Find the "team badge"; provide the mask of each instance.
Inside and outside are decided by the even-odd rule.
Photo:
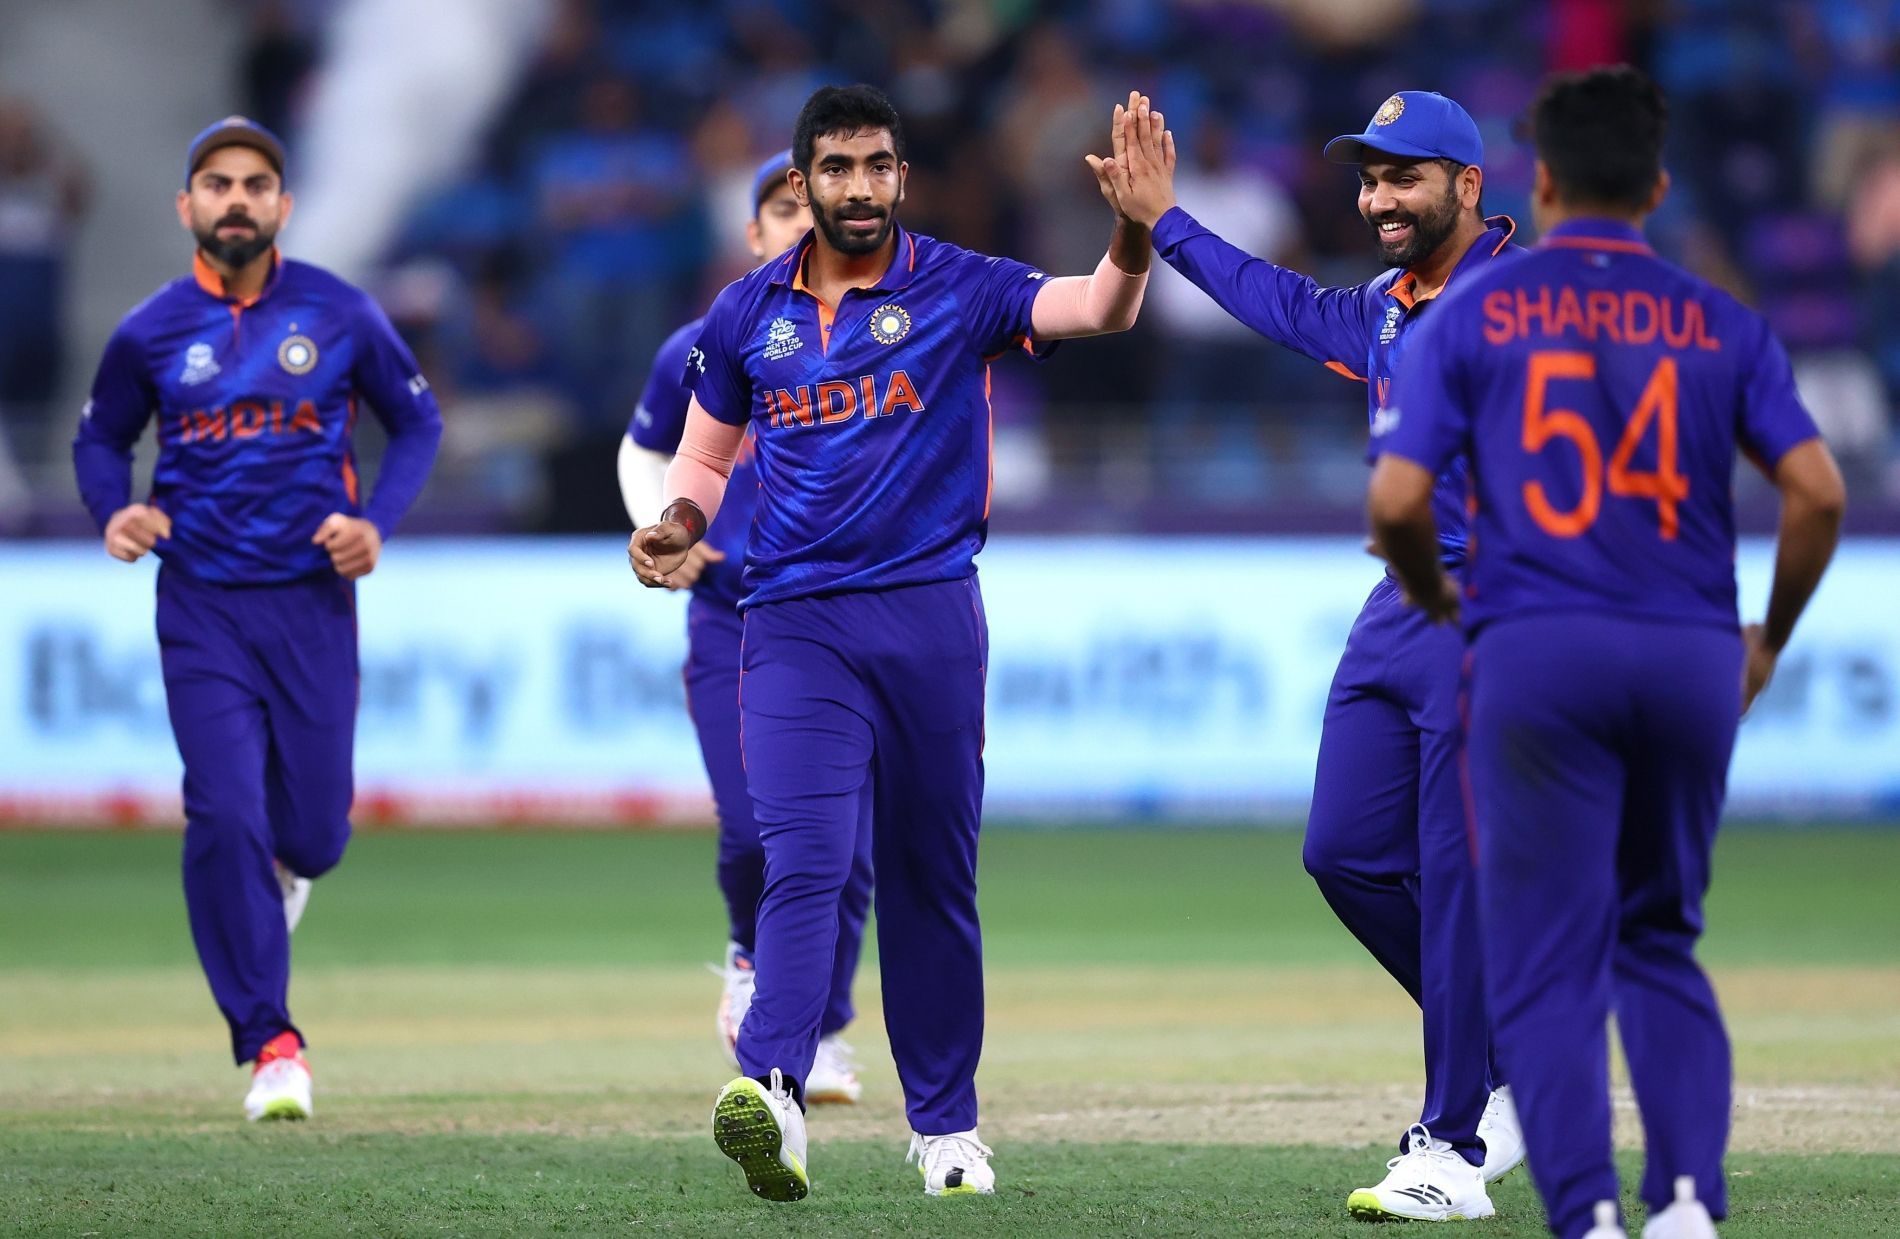
[[[215,360],[213,346],[204,342],[195,342],[188,347],[185,356],[185,367],[178,380],[184,385],[196,385],[207,381],[219,373],[221,369]]]
[[[318,355],[314,342],[304,335],[296,334],[288,337],[281,343],[277,354],[279,362],[284,370],[294,375],[302,375],[311,371],[317,363]]]
[[[778,317],[769,325],[764,350],[764,357],[768,360],[779,360],[802,348],[802,341],[797,333],[796,325],[788,318]],[[703,359],[700,368],[703,373]]]
[[[902,307],[893,303],[888,303],[875,310],[870,319],[870,333],[878,343],[887,345],[896,343],[905,337],[911,328],[911,317]]]
[[[1393,123],[1401,117],[1405,109],[1405,102],[1400,96],[1395,94],[1387,99],[1379,108],[1373,118],[1373,124],[1380,126],[1385,126]]]

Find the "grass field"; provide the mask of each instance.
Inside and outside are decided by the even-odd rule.
[[[997,1152],[998,1196],[927,1202],[902,1158],[907,1128],[877,1016],[874,954],[859,987],[865,1103],[811,1116],[814,1195],[795,1207],[755,1202],[707,1136],[710,1099],[728,1074],[710,1033],[717,983],[702,968],[723,946],[709,835],[366,835],[318,890],[299,934],[293,1000],[318,1076],[317,1116],[310,1124],[250,1128],[237,1117],[243,1084],[191,953],[176,876],[176,836],[0,834],[0,1232],[41,1234],[309,1234],[670,1233],[1353,1234],[1344,1195],[1373,1180],[1418,1103],[1417,1014],[1333,920],[1303,875],[1293,833],[994,832],[986,838],[982,877],[991,998],[982,1130]],[[1900,1234],[1900,832],[1732,830],[1722,841],[1706,949],[1737,1043],[1732,1236]],[[1500,1218],[1474,1227],[1485,1237],[1543,1234],[1541,1208],[1522,1173],[1493,1189]],[[1618,1136],[1638,1136],[1626,1104]]]

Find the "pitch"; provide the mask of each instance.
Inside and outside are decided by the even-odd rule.
[[[982,873],[990,1000],[982,1130],[998,1152],[995,1198],[927,1201],[902,1158],[908,1132],[877,1016],[874,957],[866,966],[853,1040],[866,1064],[864,1103],[811,1115],[812,1197],[793,1207],[755,1202],[707,1135],[710,1101],[726,1074],[711,1031],[717,982],[702,970],[722,944],[709,835],[367,834],[319,889],[298,935],[294,1002],[317,1074],[316,1116],[310,1124],[249,1127],[237,1114],[243,1083],[189,951],[173,835],[0,834],[0,1229],[15,1233],[237,1233],[267,1229],[402,1234],[821,1231],[1031,1234],[1362,1234],[1343,1214],[1344,1194],[1374,1174],[1417,1101],[1416,1012],[1335,923],[1302,871],[1293,832],[994,832],[985,837]],[[1725,1235],[1868,1234],[1900,1226],[1900,918],[1882,876],[1900,870],[1900,832],[1732,830],[1721,842],[1705,952],[1736,1037],[1735,1209]],[[1499,1220],[1477,1224],[1488,1237],[1542,1235],[1542,1209],[1521,1172],[1493,1189]],[[1640,1139],[1625,1093],[1618,1137]]]

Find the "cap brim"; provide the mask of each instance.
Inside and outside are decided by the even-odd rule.
[[[265,136],[254,132],[234,129],[214,136],[193,152],[191,171],[194,175],[210,155],[221,149],[237,146],[252,149],[265,156],[279,176],[283,175],[284,153],[280,147]]]
[[[1364,134],[1337,136],[1324,147],[1322,154],[1326,161],[1343,164],[1359,164],[1365,162],[1369,153],[1373,155],[1397,156],[1410,159],[1428,159],[1447,158],[1439,152],[1398,140],[1382,139],[1377,142],[1369,141]]]

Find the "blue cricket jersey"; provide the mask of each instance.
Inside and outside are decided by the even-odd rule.
[[[1377,448],[1436,471],[1460,456],[1471,462],[1475,516],[1464,615],[1472,631],[1494,618],[1533,611],[1593,611],[1733,627],[1737,624],[1732,478],[1738,447],[1770,473],[1786,451],[1818,434],[1797,396],[1788,357],[1763,320],[1718,289],[1655,256],[1635,228],[1609,220],[1574,220],[1561,225],[1523,258],[1477,274],[1461,286],[1421,332],[1419,347],[1401,369]]]
[[[728,557],[724,561],[708,564],[692,588],[699,597],[736,609],[743,594],[742,570],[748,534],[758,501],[758,480],[751,434],[741,444],[723,501],[703,541]],[[691,394],[686,385],[687,357],[700,335],[705,320],[703,316],[679,328],[666,339],[657,352],[642,396],[629,423],[628,434],[638,446],[662,453],[675,454],[682,437]]]
[[[130,502],[132,450],[150,418],[158,418],[158,453],[149,503],[170,515],[172,536],[158,541],[155,553],[197,579],[228,584],[270,584],[333,571],[327,552],[310,539],[333,512],[366,516],[386,539],[423,488],[441,432],[440,410],[411,353],[369,295],[316,266],[279,258],[261,294],[242,300],[225,296],[219,276],[199,256],[193,274],[168,284],[122,319],[106,346],[72,448],[82,498],[102,530],[113,513]],[[374,495],[361,506],[351,438],[360,398],[388,430],[389,442]]]
[[[1233,317],[1272,341],[1320,362],[1345,377],[1368,384],[1368,418],[1375,429],[1393,377],[1427,306],[1498,256],[1523,252],[1510,241],[1517,225],[1505,215],[1486,219],[1487,231],[1472,244],[1439,294],[1417,298],[1415,276],[1402,269],[1390,269],[1371,281],[1352,287],[1322,287],[1315,280],[1251,255],[1214,235],[1177,206],[1162,216],[1152,232],[1156,254],[1204,291]],[[1464,463],[1455,458],[1445,463],[1432,499],[1444,559],[1453,565],[1464,560],[1466,528]]]
[[[833,308],[806,288],[804,272],[813,237],[722,290],[708,314],[687,368],[687,381],[707,413],[729,424],[752,426],[760,498],[745,559],[746,606],[817,594],[866,590],[967,578],[985,538],[992,482],[988,362],[1030,339],[1032,307],[1044,273],[1020,262],[980,255],[897,227],[892,266],[873,287],[849,290]]]

